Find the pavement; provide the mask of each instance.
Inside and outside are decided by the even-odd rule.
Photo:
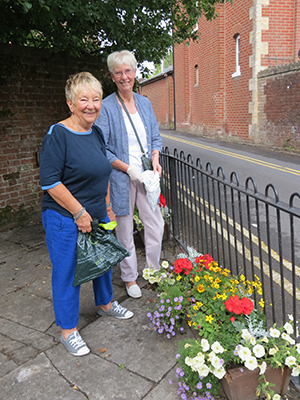
[[[1,270],[0,293],[0,400],[60,400],[109,400],[113,399],[122,400],[173,400],[181,398],[176,392],[177,387],[168,383],[175,376],[177,345],[179,340],[194,335],[187,327],[185,336],[179,334],[169,340],[150,329],[147,313],[156,294],[147,286],[147,282],[141,277],[137,278],[143,294],[142,299],[133,299],[128,297],[120,277],[119,267],[115,268],[113,274],[113,299],[134,312],[134,317],[129,320],[118,320],[111,317],[98,317],[94,303],[92,287],[90,282],[83,285],[81,289],[80,316],[78,328],[82,336],[92,351],[88,356],[76,357],[69,354],[60,342],[60,328],[56,326],[53,312],[51,294],[51,266],[45,242],[45,236],[41,221],[37,219],[29,222],[23,227],[18,227],[0,232],[0,266]],[[176,255],[180,251],[172,240],[163,241],[162,259],[173,263]],[[137,242],[138,268],[141,276],[145,263],[144,247]]]

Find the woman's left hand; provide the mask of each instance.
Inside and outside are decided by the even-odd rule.
[[[162,169],[161,165],[159,163],[159,156],[156,152],[155,154],[153,154],[151,158],[152,162],[153,170],[155,172],[157,171],[159,173],[159,177],[161,177]]]

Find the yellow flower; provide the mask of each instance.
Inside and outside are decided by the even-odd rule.
[[[203,303],[199,302],[196,303],[196,304],[199,308],[203,306]]]
[[[207,316],[206,315],[205,320],[211,324],[213,320],[213,318],[210,314],[209,316]]]
[[[227,300],[227,294],[225,293],[224,292],[221,296],[221,298],[223,301]]]
[[[264,294],[263,293],[262,289],[261,288],[257,290],[257,293],[260,295]]]
[[[200,284],[197,286],[197,290],[200,294],[201,293],[205,291],[204,285]]]
[[[263,299],[261,299],[259,303],[259,304],[263,309],[265,304]]]
[[[180,281],[182,277],[180,276],[182,275],[178,275],[176,279],[178,281]]]
[[[198,324],[195,322],[194,321],[193,326],[196,326]]]
[[[191,323],[192,325],[191,321],[188,321],[188,324],[191,328]]]
[[[198,282],[200,280],[199,276],[196,276],[195,278],[195,282]]]
[[[240,278],[242,280],[240,281],[245,281],[245,276],[242,274]]]
[[[199,309],[197,305],[194,305],[193,308],[195,311],[198,311]]]

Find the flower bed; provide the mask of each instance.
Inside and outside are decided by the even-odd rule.
[[[244,275],[236,276],[231,275],[229,270],[219,267],[211,256],[198,253],[194,249],[189,249],[189,254],[180,254],[172,267],[165,261],[158,272],[153,269],[145,269],[142,276],[157,288],[158,295],[154,310],[148,314],[152,328],[160,334],[165,334],[170,339],[183,329],[182,322],[188,319],[188,324],[199,333],[199,338],[182,341],[177,355],[178,367],[176,371],[176,377],[178,381],[178,393],[182,399],[212,399],[219,394],[221,381],[230,367],[236,366],[253,371],[258,371],[259,378],[256,393],[258,397],[277,400],[281,398],[276,388],[266,378],[267,367],[278,369],[290,368],[294,377],[300,374],[300,345],[294,341],[293,317],[289,315],[289,321],[280,327],[274,326],[266,330],[262,285],[258,277],[252,282],[248,281]],[[253,299],[255,293],[258,300],[256,306]]]

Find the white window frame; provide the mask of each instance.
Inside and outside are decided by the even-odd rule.
[[[240,66],[240,34],[237,34],[235,38],[236,48],[236,70],[232,75],[233,78],[241,75]]]
[[[199,85],[199,67],[197,63],[195,66],[195,76],[196,84],[195,82],[194,87],[198,87]]]

